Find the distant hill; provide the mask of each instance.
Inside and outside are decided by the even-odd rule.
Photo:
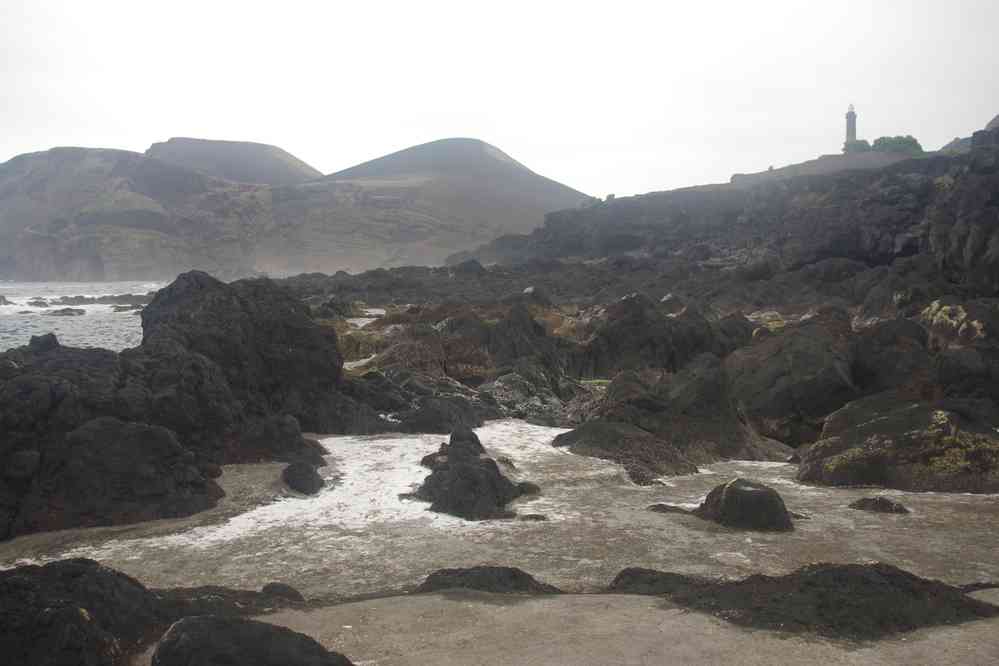
[[[33,280],[153,279],[171,277],[191,267],[211,270],[226,276],[244,274],[253,268],[244,244],[259,223],[247,221],[261,219],[267,200],[263,186],[242,186],[128,151],[79,148],[57,148],[47,151],[22,155],[0,165],[0,277]]]
[[[472,248],[505,234],[527,232],[543,224],[545,212],[578,206],[589,197],[534,173],[494,147],[472,139],[449,139],[411,148],[323,178],[285,185],[244,183],[145,154],[117,150],[64,148],[22,155],[0,165],[0,278],[34,280],[107,280],[172,278],[181,271],[198,268],[228,279],[261,271],[279,275],[313,271],[359,270],[408,264],[441,264],[450,253]]]
[[[344,170],[298,188],[274,191],[274,219],[280,227],[294,219],[300,223],[293,232],[266,244],[272,260],[261,263],[271,272],[329,271],[337,267],[353,270],[382,266],[441,264],[450,253],[471,248],[508,233],[525,233],[542,225],[546,212],[579,206],[590,199],[587,195],[535,173],[495,147],[476,139],[445,139],[409,148]]]
[[[322,177],[319,171],[282,149],[271,145],[248,142],[225,141],[174,137],[165,142],[155,143],[145,152],[147,156],[217,177],[237,182],[274,185],[291,185]]]

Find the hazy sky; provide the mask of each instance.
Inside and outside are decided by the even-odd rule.
[[[999,51],[995,41],[999,1],[907,1],[693,2],[565,2],[303,1],[0,0],[0,162],[20,153],[68,145],[145,150],[150,143],[175,136],[261,141],[281,146],[327,173],[411,145],[449,136],[473,136],[492,143],[536,171],[594,195],[635,193],[729,179],[729,175],[799,161],[841,149],[846,105],[856,104],[860,137],[911,133],[933,150],[958,135],[967,136],[999,113]]]

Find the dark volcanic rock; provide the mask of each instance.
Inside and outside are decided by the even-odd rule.
[[[877,497],[862,498],[851,503],[849,507],[855,509],[878,513],[907,514],[911,512],[903,505],[885,496],[875,496]]]
[[[117,354],[106,350],[63,348],[53,334],[36,337],[26,346],[0,353],[0,466],[13,472],[0,476],[0,539],[37,530],[120,523],[185,515],[208,508],[222,495],[217,485],[204,476],[222,463],[266,460],[303,461],[315,466],[324,464],[322,447],[302,437],[299,422],[318,432],[372,431],[381,421],[373,411],[340,392],[341,359],[334,330],[317,325],[301,302],[269,280],[250,280],[227,285],[203,273],[191,271],[157,294],[143,311],[144,344]]]
[[[303,494],[312,495],[317,493],[325,486],[325,482],[313,466],[303,462],[294,462],[285,468],[282,472],[282,478],[287,485],[292,489]]]
[[[427,578],[415,591],[419,593],[424,593],[450,589],[460,588],[499,593],[546,594],[556,594],[562,592],[557,588],[539,581],[529,574],[517,568],[494,566],[478,566],[469,568],[444,569],[433,572]]]
[[[90,421],[68,433],[62,446],[46,448],[44,455],[32,450],[18,452],[17,459],[24,463],[26,457],[33,460],[35,482],[30,484],[21,500],[19,510],[10,527],[14,534],[81,526],[105,525],[187,515],[209,508],[223,495],[222,490],[198,469],[194,454],[179,444],[173,432],[163,427],[121,421],[111,417],[101,417]],[[11,484],[26,483],[28,477],[22,476]]]
[[[592,324],[593,332],[583,343],[571,362],[573,373],[581,377],[611,377],[620,371],[643,368],[658,368],[675,372],[697,355],[706,352],[724,355],[748,341],[752,331],[749,326],[740,328],[727,321],[724,327],[710,321],[697,309],[685,305],[678,313],[666,314],[666,306],[660,307],[644,295],[635,293],[609,304]]]
[[[894,392],[886,392],[851,402],[827,418],[820,440],[802,450],[798,480],[827,485],[877,485],[905,490],[955,492],[999,492],[999,420],[994,403],[988,400],[948,399],[932,402],[908,399]]]
[[[738,625],[795,633],[813,633],[835,638],[877,639],[925,627],[954,624],[979,619],[999,616],[999,607],[967,597],[961,589],[936,581],[924,579],[887,564],[877,563],[866,565],[813,564],[779,577],[756,575],[737,581],[720,581],[643,569],[624,569],[611,583],[610,592],[664,595],[673,603],[711,614]]]
[[[264,585],[260,592],[265,595],[284,598],[294,602],[304,602],[305,600],[302,594],[296,589],[290,585],[278,582],[272,582]]]
[[[177,342],[190,351],[204,355],[222,368],[232,391],[245,405],[248,412],[259,414],[285,412],[294,415],[306,430],[314,432],[335,432],[341,429],[342,419],[329,403],[328,394],[336,393],[342,367],[335,330],[315,325],[306,306],[268,279],[244,280],[226,284],[204,273],[193,271],[181,275],[169,286],[159,291],[142,313],[144,346],[165,341]]]
[[[419,499],[431,502],[430,510],[473,520],[503,517],[509,517],[513,514],[503,508],[511,501],[524,494],[534,494],[541,491],[536,485],[523,482],[519,484],[513,482],[503,475],[496,461],[484,455],[485,450],[478,438],[469,428],[455,430],[448,444],[442,444],[438,451],[425,457],[421,463],[433,470],[413,496]]]
[[[69,559],[50,563],[44,566],[23,566],[0,572],[0,663],[22,666],[124,666],[130,662],[129,657],[158,636],[172,623],[184,617],[212,614],[232,617],[261,614],[285,607],[300,607],[303,603],[300,595],[288,586],[266,586],[263,592],[235,590],[217,587],[161,590],[149,590],[136,580],[91,560]]]
[[[861,394],[851,374],[853,357],[849,342],[851,331],[849,318],[845,312],[831,309],[796,326],[786,327],[778,333],[759,340],[747,347],[737,350],[725,359],[725,368],[730,379],[732,394],[740,409],[758,433],[793,446],[818,439],[824,417]]]
[[[504,507],[522,494],[518,486],[503,475],[494,460],[487,458],[450,460],[437,465],[434,470],[424,481],[415,494],[417,498],[431,502],[430,510],[454,515],[465,519],[474,520],[512,516]]]
[[[715,354],[705,353],[691,359],[683,369],[675,373],[653,370],[625,372],[618,375],[608,387],[605,395],[588,416],[611,422],[627,423],[648,432],[667,447],[639,437],[635,444],[648,443],[641,447],[653,456],[642,455],[647,464],[656,460],[670,463],[665,451],[673,451],[676,459],[698,464],[706,464],[722,458],[734,458],[760,460],[785,460],[791,450],[784,445],[760,435],[745,424],[729,386],[729,378],[722,361]]]
[[[238,664],[242,666],[348,666],[353,663],[341,654],[327,650],[312,638],[285,628],[253,620],[212,616],[188,617],[174,624],[160,640],[152,657],[152,666],[215,666],[219,664]]]
[[[0,306],[8,306],[13,305],[15,304],[11,302],[2,295],[0,295]]]
[[[167,617],[158,606],[154,595],[134,579],[89,560],[72,559],[55,562],[44,566],[26,566],[0,572],[0,654],[4,663],[21,666],[125,665],[128,654],[168,622]]]
[[[558,435],[552,443],[557,447],[566,447],[574,453],[610,460],[622,464],[632,481],[640,485],[649,485],[659,476],[690,474],[697,473],[697,467],[683,456],[677,449],[667,442],[638,427],[626,423],[592,420],[569,432]]]
[[[793,523],[781,497],[776,491],[765,485],[745,479],[738,478],[714,488],[698,508],[693,513],[701,518],[714,521],[726,526],[746,529],[776,531],[787,531],[793,529]]]

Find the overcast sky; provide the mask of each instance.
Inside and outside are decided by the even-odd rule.
[[[846,105],[856,104],[859,136],[871,139],[887,134],[913,134],[930,150],[981,127],[999,112],[998,1],[909,1],[691,2],[565,2],[303,1],[0,0],[0,162],[20,153],[68,145],[145,150],[150,143],[175,136],[257,141],[279,145],[327,173],[415,144],[451,136],[477,137],[493,144],[536,171],[594,195],[635,193],[727,180],[730,175],[803,160],[841,149]]]

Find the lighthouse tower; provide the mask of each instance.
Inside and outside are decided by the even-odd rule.
[[[846,116],[846,143],[849,144],[856,141],[856,121],[857,115],[855,112],[853,104],[850,104]]]

